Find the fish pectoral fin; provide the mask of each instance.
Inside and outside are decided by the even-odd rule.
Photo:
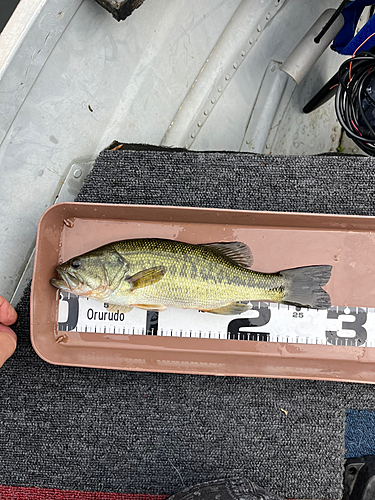
[[[133,308],[132,306],[120,306],[112,304],[108,304],[106,309],[110,312],[119,312],[126,313],[130,312]]]
[[[233,261],[236,264],[242,267],[248,268],[252,266],[253,262],[253,257],[252,253],[250,249],[245,243],[235,241],[233,242],[220,242],[200,245],[208,248],[213,251],[222,255]]]
[[[147,310],[160,312],[166,310],[167,308],[166,306],[160,305],[154,305],[138,304],[134,304],[134,307]]]
[[[239,302],[234,302],[219,308],[207,310],[206,310],[202,312],[207,312],[215,314],[228,315],[237,315],[245,312],[253,308],[251,303]]]
[[[126,278],[126,279],[131,285],[130,291],[151,285],[157,282],[162,279],[166,272],[166,268],[163,266],[158,266],[143,270],[130,277]]]

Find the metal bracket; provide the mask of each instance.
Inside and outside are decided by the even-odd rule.
[[[373,500],[375,497],[375,457],[370,455],[360,458],[351,458],[346,461],[344,476],[344,489],[343,500]]]

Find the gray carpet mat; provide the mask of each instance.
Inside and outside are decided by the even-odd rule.
[[[355,384],[323,382],[125,372],[53,366],[44,362],[34,353],[29,340],[29,291],[18,306],[19,323],[16,329],[19,339],[17,351],[0,371],[0,484],[133,493],[171,494],[196,483],[227,477],[243,476],[279,495],[291,498],[340,499],[345,448],[344,437],[346,408],[375,408],[375,387]],[[296,211],[374,215],[374,160],[361,157],[275,157],[233,153],[205,153],[162,151],[103,151],[77,199],[82,202],[129,203],[198,206],[243,209]]]

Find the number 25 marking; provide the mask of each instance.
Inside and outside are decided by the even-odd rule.
[[[304,317],[304,313],[302,312],[293,312],[293,313],[292,317],[295,318],[302,318]]]

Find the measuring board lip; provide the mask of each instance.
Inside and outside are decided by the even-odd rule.
[[[48,209],[42,217],[39,224],[31,299],[31,338],[34,349],[45,361],[53,364],[129,370],[218,375],[335,380],[375,383],[375,350],[364,347],[334,346],[307,344],[293,344],[273,342],[178,338],[122,335],[102,333],[95,334],[95,338],[84,332],[60,332],[57,327],[58,301],[59,293],[49,283],[55,267],[72,249],[67,249],[67,242],[76,229],[64,225],[64,220],[73,220],[78,227],[79,220],[100,225],[106,231],[116,226],[111,242],[119,238],[118,227],[126,228],[126,238],[138,237],[145,227],[156,229],[149,237],[172,238],[190,241],[189,224],[194,225],[195,235],[200,226],[210,225],[233,238],[241,241],[240,236],[251,230],[262,228],[266,232],[292,229],[298,238],[300,233],[310,235],[325,231],[336,234],[358,232],[358,236],[370,232],[373,239],[375,232],[375,217],[291,213],[224,210],[180,207],[70,203],[62,203]],[[83,243],[93,248],[105,243],[91,240]],[[82,242],[76,248],[76,254],[82,253]],[[205,230],[199,235],[208,237]]]
[[[126,336],[121,343],[115,334],[97,334],[95,342],[81,334],[80,338],[85,344],[86,358],[78,362],[72,359],[68,352],[66,357],[61,354],[62,349],[68,350],[75,348],[63,343],[58,344],[60,348],[58,353],[49,352],[47,356],[35,348],[38,355],[48,363],[65,366],[150,372],[203,375],[248,377],[301,379],[350,382],[375,383],[373,375],[374,360],[370,360],[371,367],[367,368],[357,361],[364,355],[359,351],[367,349],[341,346],[305,345],[267,343],[254,341],[251,348],[241,349],[236,340],[229,340],[153,337],[144,342],[145,337]],[[96,360],[99,349],[106,349],[113,359],[112,363],[103,364]],[[356,349],[356,359],[347,351]],[[108,345],[108,340],[112,340],[110,349]]]

